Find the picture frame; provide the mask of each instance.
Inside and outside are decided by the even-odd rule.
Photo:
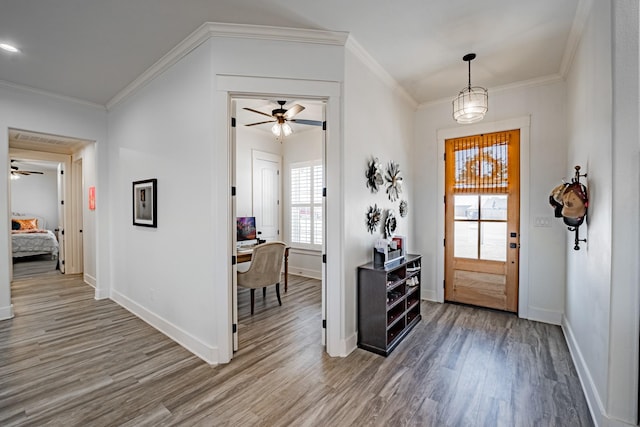
[[[148,179],[133,182],[132,190],[133,202],[133,225],[148,227],[157,228],[157,179]]]

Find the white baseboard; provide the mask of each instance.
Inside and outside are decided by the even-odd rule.
[[[294,275],[310,278],[320,280],[322,279],[322,275],[321,271],[313,270],[299,267],[291,266],[290,264],[288,271],[289,274]]]
[[[536,321],[556,325],[561,325],[563,320],[563,313],[555,311],[529,306],[528,311],[526,318],[529,320]]]
[[[437,302],[437,294],[435,290],[426,289],[422,288],[421,291],[421,299],[430,301]]]
[[[95,294],[94,298],[97,300],[105,299],[109,299],[110,297],[110,293],[108,289],[104,289],[96,287],[95,290]]]
[[[342,348],[340,354],[341,357],[345,357],[347,356],[353,351],[357,348],[357,333],[355,333],[343,340],[341,340],[341,344]]]
[[[0,307],[0,320],[5,320],[10,319],[14,317],[13,306],[13,304],[10,305],[5,307]]]
[[[585,397],[593,419],[596,426],[613,426],[607,418],[602,401],[598,393],[594,382],[571,327],[567,319],[563,316],[561,324],[568,347],[579,377]]]
[[[173,340],[206,362],[213,365],[218,364],[219,359],[218,348],[207,345],[197,338],[175,325],[164,319],[132,300],[116,291],[113,291],[111,299],[147,323]]]
[[[93,287],[96,288],[96,282],[97,284],[96,278],[88,274],[84,274],[83,277],[84,282]]]

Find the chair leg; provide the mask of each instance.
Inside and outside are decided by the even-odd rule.
[[[280,292],[280,284],[278,283],[276,283],[276,292],[278,301],[280,306],[282,305],[281,301]]]
[[[266,287],[264,287],[262,288],[263,292],[263,299],[267,298],[266,297]]]
[[[251,288],[253,289],[250,289],[251,307],[251,315],[255,314],[254,313],[254,309],[255,293],[255,289]]]

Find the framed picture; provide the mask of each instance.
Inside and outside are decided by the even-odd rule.
[[[157,179],[150,179],[133,182],[133,225],[143,226],[157,228]]]

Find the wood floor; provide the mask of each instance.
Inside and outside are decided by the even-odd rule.
[[[240,293],[240,349],[230,364],[211,367],[113,302],[93,300],[94,291],[77,276],[49,276],[16,280],[12,286],[15,319],[0,321],[0,425],[105,426],[364,426],[592,426],[587,406],[560,327],[527,321],[509,314],[454,305],[422,302],[423,320],[387,359],[359,349],[344,358],[328,358],[320,344],[320,282],[292,276],[281,308],[271,287],[264,302],[260,291],[256,293],[256,313],[250,317],[248,292]]]

